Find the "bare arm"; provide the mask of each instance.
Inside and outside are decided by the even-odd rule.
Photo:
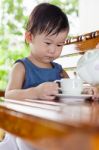
[[[16,63],[13,67],[9,77],[9,81],[5,92],[5,98],[18,99],[24,99],[28,97],[26,95],[28,94],[28,90],[26,89],[22,89],[22,87],[25,77],[25,69],[23,64],[21,63]]]
[[[54,99],[56,94],[58,94],[58,85],[55,83],[51,82],[47,82],[43,83],[36,87],[32,87],[27,89],[22,89],[22,87],[25,77],[25,69],[23,64],[21,63],[17,63],[17,65],[16,63],[12,69],[9,80],[8,85],[6,89],[5,96],[5,98],[10,99],[18,99],[22,100],[27,99],[41,99],[52,100]]]
[[[69,77],[65,70],[63,69],[61,73],[61,77],[64,78],[69,78]]]

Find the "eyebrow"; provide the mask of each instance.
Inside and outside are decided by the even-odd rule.
[[[44,40],[48,40],[52,42],[55,41],[49,38],[45,38]],[[65,44],[65,41],[62,41],[58,43]]]
[[[44,38],[44,40],[48,40],[53,42],[53,40],[49,38],[45,37],[47,38]]]

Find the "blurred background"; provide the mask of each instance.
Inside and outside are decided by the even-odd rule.
[[[99,30],[99,13],[98,9],[99,4],[99,0],[0,0],[0,89],[3,90],[6,88],[8,78],[11,67],[15,61],[19,58],[20,58],[24,57],[28,55],[29,50],[25,42],[24,36],[25,30],[26,25],[28,17],[33,8],[38,4],[44,2],[49,2],[58,6],[68,15],[70,26],[70,30],[69,37],[80,35],[84,33],[93,32],[91,31]]]

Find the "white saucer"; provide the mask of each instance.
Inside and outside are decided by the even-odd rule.
[[[70,101],[74,101],[72,102],[79,101],[83,101],[88,98],[92,97],[92,95],[86,94],[73,95],[65,94],[57,94],[57,95],[60,99],[61,100],[65,102]]]

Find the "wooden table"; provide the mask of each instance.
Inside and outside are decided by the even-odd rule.
[[[49,102],[33,100],[26,100],[22,101],[14,100],[7,100],[0,102],[0,128],[2,128],[9,132],[26,140],[37,147],[38,149],[43,150],[99,150],[99,106],[98,102],[91,102],[93,103],[85,102],[68,102],[64,104],[65,103],[59,102]]]

